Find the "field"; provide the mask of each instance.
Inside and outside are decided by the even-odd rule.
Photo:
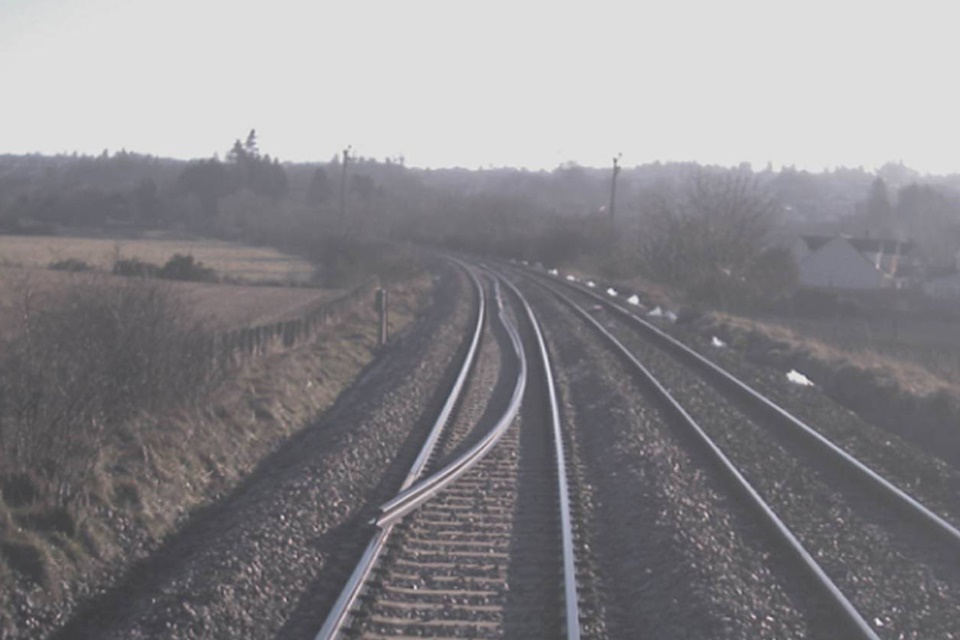
[[[54,262],[70,259],[81,260],[97,268],[109,271],[117,257],[130,258],[134,257],[160,266],[176,253],[191,255],[197,260],[214,269],[221,275],[234,281],[258,283],[308,282],[313,274],[313,268],[308,262],[265,247],[253,247],[206,239],[136,239],[82,238],[54,236],[0,236],[0,264],[7,266],[34,267],[45,267]]]
[[[208,284],[165,281],[163,285],[181,293],[194,312],[223,329],[278,321],[300,316],[312,305],[340,294],[339,290],[262,285],[307,282],[312,276],[314,270],[308,262],[265,247],[251,247],[213,240],[142,239],[135,240],[61,237],[0,236],[0,330],[9,329],[27,294],[41,296],[72,285],[85,278],[119,278],[108,274],[117,255],[161,265],[176,253],[193,255],[195,259],[212,268],[232,284]],[[82,260],[101,272],[71,273],[47,269],[50,263],[68,259]]]

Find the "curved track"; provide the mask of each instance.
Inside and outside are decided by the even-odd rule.
[[[505,377],[512,391],[503,405],[470,414],[481,417],[473,429],[450,426],[463,421],[456,408],[468,383],[473,357],[468,356],[454,389],[398,496],[381,506],[368,547],[316,638],[353,637],[558,637],[565,628],[567,638],[579,638],[574,558],[562,448],[549,363],[535,318],[518,291],[511,287],[510,303],[504,300],[498,279],[488,277],[494,294],[496,321],[484,337],[496,340],[500,356],[500,387]],[[480,341],[483,313],[479,314],[473,353]],[[468,270],[482,299],[483,287],[473,271]],[[497,394],[491,395],[490,404],[497,403]]]

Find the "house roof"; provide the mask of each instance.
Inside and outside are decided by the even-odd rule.
[[[894,254],[899,252],[901,255],[909,252],[914,248],[914,243],[907,241],[901,241],[892,239],[856,238],[846,238],[852,246],[862,253],[873,253]]]
[[[948,265],[944,266],[929,266],[926,273],[928,281],[947,278],[951,278],[958,274],[958,270],[956,265]]]
[[[799,236],[803,242],[804,241],[807,247],[811,251],[816,251],[832,239],[832,236],[806,235]]]
[[[879,253],[892,255],[898,253],[902,255],[910,252],[915,246],[912,241],[901,241],[893,239],[856,237],[838,234],[843,238],[860,253]],[[811,235],[802,235],[801,239],[805,242],[810,251],[816,251],[837,236]]]

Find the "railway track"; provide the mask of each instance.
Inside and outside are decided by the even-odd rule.
[[[491,271],[465,265],[476,299],[468,308],[458,294],[459,321],[446,335],[444,354],[459,353],[464,359],[435,356],[445,372],[424,385],[425,407],[442,407],[433,421],[430,411],[399,414],[417,417],[416,429],[396,428],[394,447],[354,476],[372,480],[392,460],[376,486],[350,507],[357,515],[339,525],[323,548],[282,566],[290,573],[298,566],[321,567],[283,593],[304,593],[295,607],[281,608],[269,625],[246,613],[262,599],[253,591],[227,610],[239,623],[210,622],[215,608],[192,607],[185,619],[180,604],[212,601],[217,588],[238,594],[244,584],[280,583],[287,576],[260,577],[293,550],[311,550],[321,528],[291,526],[299,510],[273,517],[274,491],[255,502],[259,535],[234,536],[247,545],[208,559],[240,524],[230,526],[200,553],[183,553],[195,537],[174,551],[191,573],[175,583],[159,571],[138,591],[137,606],[116,600],[116,624],[107,625],[98,609],[60,637],[211,637],[216,636],[385,638],[389,637],[602,638],[663,637],[793,639],[813,637],[952,638],[960,627],[955,537],[942,515],[955,518],[960,509],[939,508],[918,524],[911,519],[912,502],[870,489],[873,473],[842,471],[842,453],[822,453],[814,434],[790,435],[792,418],[706,364],[697,371],[694,357],[659,333],[585,290],[562,290],[566,300],[520,273],[510,276],[522,289]],[[327,487],[350,462],[331,449],[333,434],[303,456],[330,458],[270,486],[298,488],[287,502],[308,513],[333,503]],[[357,420],[369,434],[355,450],[376,448],[396,413],[381,421]],[[259,555],[268,536],[280,536],[275,555]],[[556,289],[563,283],[542,273],[540,283]],[[444,403],[440,380],[456,380]],[[402,368],[414,381],[425,368]],[[544,337],[527,299],[543,320]],[[348,581],[352,560],[364,554]],[[316,493],[299,491],[313,481]]]
[[[502,292],[499,279],[486,275],[493,302],[484,303],[484,287],[474,270],[466,266],[481,300],[475,338],[453,390],[398,495],[380,507],[368,547],[316,637],[322,639],[341,637],[382,638],[411,637],[579,637],[575,568],[563,449],[548,358],[537,322],[521,294],[509,284]],[[500,374],[495,383],[473,371],[482,336],[493,341]],[[477,385],[474,374],[482,380],[479,386],[502,388],[510,393],[491,393],[485,408],[475,401],[459,406]],[[490,317],[490,328],[483,328],[484,317]],[[497,397],[509,399],[497,405]]]
[[[946,519],[926,507],[768,399],[620,305],[590,290],[558,284],[557,279],[523,272],[595,330],[647,386],[660,403],[689,431],[735,488],[740,500],[749,502],[830,601],[846,627],[843,637],[882,638],[960,637],[960,572],[957,562],[960,534]]]

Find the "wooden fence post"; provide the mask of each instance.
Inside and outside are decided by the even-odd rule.
[[[379,333],[378,346],[383,347],[387,342],[389,337],[388,332],[388,291],[382,288],[378,288],[376,297],[377,303],[377,308],[379,312]]]
[[[347,310],[355,308],[366,300],[371,292],[376,292],[376,304],[380,318],[378,343],[382,346],[388,342],[388,292],[380,286],[378,279],[371,279],[341,297],[320,305],[308,314],[292,320],[280,321],[267,325],[257,325],[232,329],[213,335],[208,346],[209,356],[223,363],[230,361],[237,365],[250,358],[267,353],[272,348],[284,347],[288,348],[316,337],[321,328],[345,316]]]

